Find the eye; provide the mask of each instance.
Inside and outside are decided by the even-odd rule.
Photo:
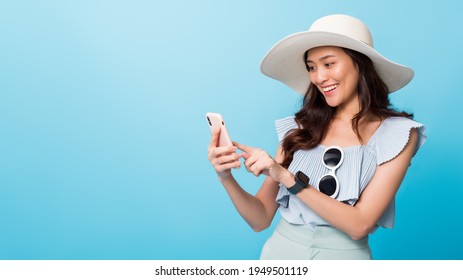
[[[323,65],[327,68],[329,68],[333,66],[334,64],[334,62],[328,62],[330,63],[326,63]]]
[[[314,72],[316,70],[315,66],[307,65],[307,70],[310,72]]]

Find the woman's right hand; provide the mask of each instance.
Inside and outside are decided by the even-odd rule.
[[[218,175],[221,179],[225,179],[231,176],[231,168],[238,168],[242,165],[239,159],[242,157],[242,154],[236,154],[237,147],[233,146],[229,146],[221,147],[218,146],[220,134],[220,126],[214,130],[212,136],[211,141],[208,147],[208,158],[211,163],[216,171]]]

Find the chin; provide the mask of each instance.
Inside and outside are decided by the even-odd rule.
[[[332,98],[326,98],[325,96],[325,102],[326,102],[328,106],[333,107],[337,107],[339,104],[338,100],[336,100]]]

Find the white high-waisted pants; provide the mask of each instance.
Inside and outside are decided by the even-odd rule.
[[[354,260],[367,260],[371,259],[371,253],[368,241],[368,236],[360,240],[354,240],[345,233],[333,227],[327,226],[319,226],[312,230],[306,225],[299,225],[291,224],[282,217],[280,222],[277,226],[272,236],[268,239],[263,248],[261,254],[260,259],[266,260],[271,259],[306,259],[329,260],[356,259]]]

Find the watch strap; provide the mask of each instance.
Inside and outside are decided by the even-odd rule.
[[[302,190],[308,186],[309,181],[309,177],[302,172],[300,171],[298,171],[295,175],[295,184],[291,187],[287,189],[290,193],[294,195],[298,193]]]

